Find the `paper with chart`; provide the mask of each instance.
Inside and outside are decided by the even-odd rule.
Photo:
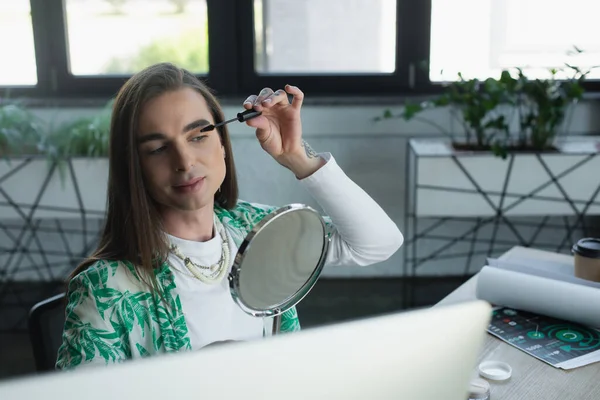
[[[600,361],[600,331],[577,324],[553,318],[538,315],[505,307],[494,309],[488,332],[511,345],[557,368],[566,369],[572,369]]]
[[[477,278],[476,297],[497,306],[489,328],[489,333],[533,356],[557,368],[570,369],[600,361],[600,330],[596,329],[600,327],[600,283],[583,280],[574,276],[574,266],[570,263],[515,257],[507,259],[489,259]]]
[[[537,314],[573,322],[592,327],[600,328],[600,284],[574,277],[573,266],[569,264],[521,258],[511,260],[488,260],[488,265],[483,267],[478,277],[476,292],[477,298],[498,306],[504,306]]]

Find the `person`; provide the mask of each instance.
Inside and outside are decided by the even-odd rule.
[[[73,271],[68,280],[66,319],[56,363],[56,369],[66,370],[88,365],[106,365],[158,354],[201,349],[217,342],[249,341],[263,337],[263,320],[244,313],[231,297],[226,277],[239,246],[255,224],[278,208],[239,199],[235,165],[227,124],[202,133],[203,127],[224,121],[224,115],[213,91],[188,71],[169,63],[159,63],[134,74],[121,88],[114,101],[110,128],[109,167],[106,220],[97,249]],[[380,206],[342,171],[331,153],[317,153],[303,140],[301,114],[304,93],[298,88],[287,84],[283,90],[264,89],[244,101],[243,108],[261,111],[262,115],[244,122],[254,129],[259,145],[278,163],[289,170],[299,185],[303,186],[323,209],[331,235],[330,248],[324,266],[349,265],[367,266],[388,259],[403,243],[403,234]],[[299,331],[300,325],[296,309],[292,308],[282,315],[281,332]]]

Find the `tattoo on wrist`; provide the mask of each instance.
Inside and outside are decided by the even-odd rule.
[[[306,141],[302,140],[302,146],[305,150],[306,154],[308,158],[317,158],[318,156],[318,155],[310,146]]]

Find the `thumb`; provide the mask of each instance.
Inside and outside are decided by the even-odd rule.
[[[256,128],[258,130],[268,130],[269,125],[269,121],[268,120],[264,115],[260,115],[258,116],[253,118],[246,121],[246,125],[250,127]]]
[[[270,137],[271,131],[271,127],[269,122],[267,118],[262,115],[246,121],[246,125],[250,127],[256,128],[255,134],[260,143],[264,143],[268,141]]]

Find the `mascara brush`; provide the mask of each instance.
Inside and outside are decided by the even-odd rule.
[[[244,122],[251,119],[256,117],[262,114],[261,112],[253,109],[250,109],[243,112],[237,114],[236,118],[233,118],[229,120],[218,123],[213,125],[213,124],[207,126],[201,129],[201,132],[205,132],[210,131],[220,126],[222,126],[235,121]]]

